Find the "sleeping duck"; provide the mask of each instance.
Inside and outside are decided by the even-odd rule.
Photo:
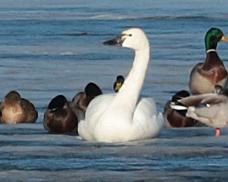
[[[77,116],[79,121],[85,118],[85,112],[87,107],[92,100],[97,96],[102,94],[102,92],[100,88],[95,83],[91,82],[89,83],[88,83],[84,89],[84,92],[80,92],[76,94],[73,98],[71,103],[71,107],[73,111],[76,115]]]
[[[72,110],[70,106],[70,104],[65,97],[66,96],[60,95],[58,95],[52,99],[49,104],[44,114],[43,124],[45,129],[49,131],[51,133],[65,133],[75,131],[77,132],[78,120],[76,116]]]
[[[172,109],[181,110],[187,110],[186,115],[186,116],[201,122],[206,125],[207,125],[216,129],[216,136],[220,136],[221,134],[221,128],[226,127],[228,126],[228,100],[227,91],[221,92],[221,89],[217,89],[222,86],[216,87],[216,91],[219,91],[219,93],[209,93],[197,95],[195,95],[183,98],[179,100],[175,103],[171,103],[171,105],[170,105]]]
[[[2,123],[10,124],[27,123],[33,123],[37,120],[38,114],[33,104],[28,100],[24,98],[22,98],[18,92],[13,90],[14,91],[10,91],[4,98],[4,100],[1,104],[1,119],[0,119]]]
[[[223,62],[219,57],[216,51],[217,46],[218,42],[223,41],[228,42],[228,37],[225,37],[223,32],[220,29],[216,28],[210,28],[206,34],[205,38],[206,58],[204,63],[198,63],[192,70],[190,74],[190,76],[189,87],[192,94],[196,94],[211,93],[215,91],[215,85],[219,85],[223,87],[226,83],[228,74],[224,66]]]
[[[189,92],[185,90],[180,90],[182,91],[178,91],[175,95],[173,95],[171,100],[166,103],[164,110],[165,125],[169,128],[170,127],[190,127],[198,125],[198,122],[195,120],[191,118],[185,116],[187,111],[188,110],[175,110],[170,107],[170,103],[175,102],[179,102],[177,101],[183,98],[191,96]]]

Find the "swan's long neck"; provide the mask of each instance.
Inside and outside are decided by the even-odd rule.
[[[135,56],[134,60],[133,65],[123,85],[120,90],[117,94],[114,100],[113,105],[117,105],[121,107],[126,107],[133,112],[137,103],[143,84],[145,78],[150,57],[150,50],[149,46],[144,49],[138,50],[135,51]]]

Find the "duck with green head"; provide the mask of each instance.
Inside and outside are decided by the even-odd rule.
[[[228,37],[224,36],[224,34],[220,29],[216,28],[212,28],[210,29],[209,29],[205,36],[205,37],[206,58],[204,63],[199,63],[195,66],[191,72],[190,77],[189,86],[192,94],[199,94],[215,92],[215,85],[219,85],[223,87],[224,87],[228,77],[228,74],[226,70],[222,60],[219,57],[216,51],[217,45],[220,41],[228,42]]]

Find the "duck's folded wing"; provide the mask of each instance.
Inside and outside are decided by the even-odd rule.
[[[218,96],[208,97],[204,98],[201,103],[204,104],[208,104],[213,105],[214,104],[218,104],[222,103],[228,99],[226,96],[220,95],[216,95]]]
[[[219,95],[214,93],[211,93],[207,94],[195,95],[183,98],[177,101],[182,104],[183,104],[183,105],[188,107],[191,106],[196,106],[201,104],[207,100],[214,100],[218,99]]]

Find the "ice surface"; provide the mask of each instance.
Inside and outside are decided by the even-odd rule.
[[[228,145],[227,141],[228,133],[228,129],[223,129],[223,135],[220,137],[214,137],[214,130],[206,127],[186,129],[164,129],[158,138],[132,142],[112,144],[94,143],[87,142],[79,139],[73,135],[62,135],[48,134],[43,128],[42,124],[37,124],[5,125],[0,125],[0,181],[16,181],[20,178],[20,181],[91,181],[138,181],[142,180],[155,181],[171,180],[180,181],[214,181],[224,181],[228,180]]]

